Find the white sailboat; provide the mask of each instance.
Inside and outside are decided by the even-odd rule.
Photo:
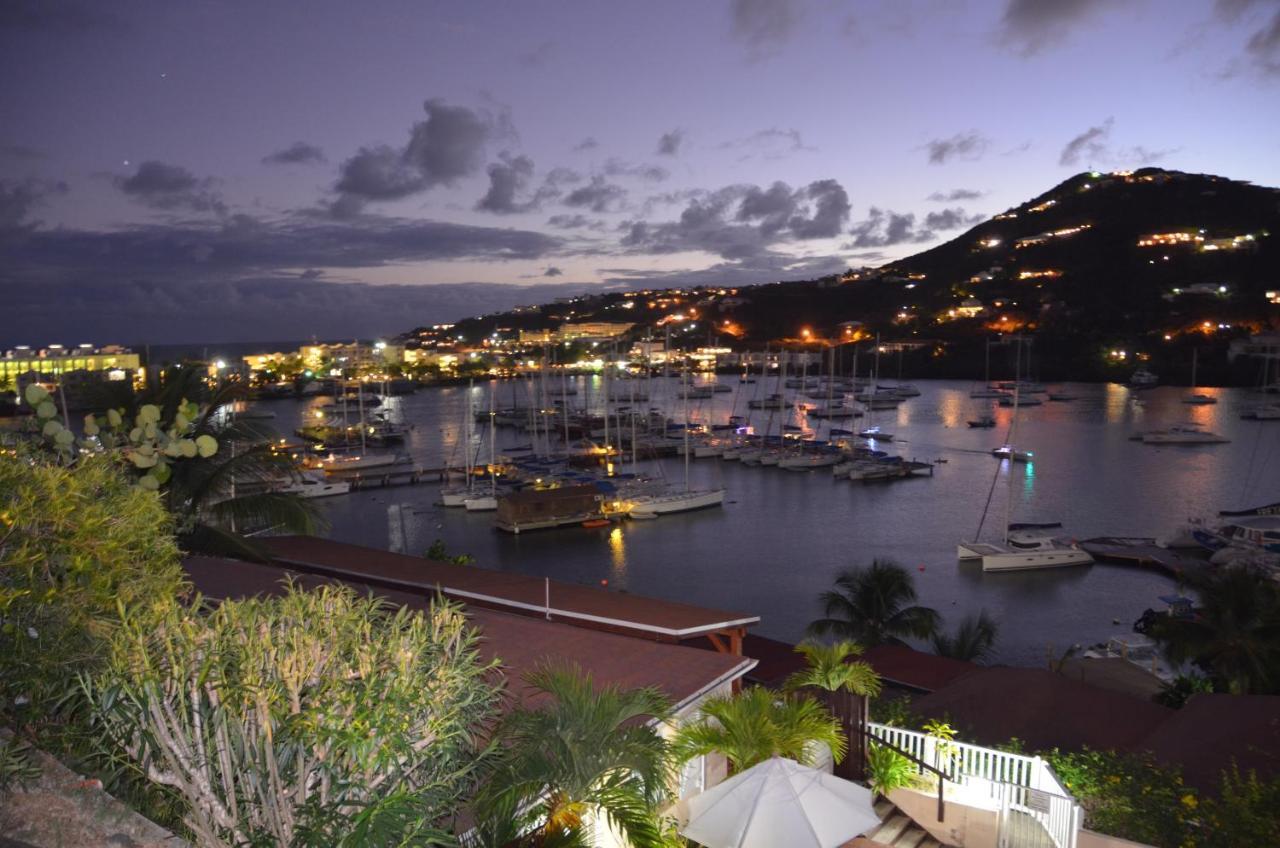
[[[982,389],[974,389],[970,391],[969,396],[974,399],[989,398],[999,398],[1005,396],[1005,393],[992,385],[990,381],[990,337],[986,341],[984,359],[984,383]]]
[[[1191,393],[1182,398],[1182,403],[1194,405],[1207,405],[1216,404],[1218,400],[1214,397],[1206,394],[1196,392],[1197,384],[1198,347],[1193,350],[1193,358],[1191,384]]]
[[[638,496],[632,500],[628,513],[630,517],[638,519],[650,519],[663,515],[696,510],[722,505],[725,497],[724,488],[704,489],[691,489],[690,484],[690,459],[692,452],[689,446],[689,417],[688,402],[689,396],[687,391],[684,395],[684,491],[676,490]]]
[[[465,507],[466,499],[474,493],[474,479],[471,453],[472,439],[472,431],[474,416],[472,407],[471,392],[474,384],[473,380],[468,386],[464,411],[463,446],[466,481],[466,485],[452,488],[442,488],[440,492],[440,504],[446,507]]]
[[[489,461],[487,470],[490,483],[489,492],[474,492],[463,500],[463,505],[467,511],[493,511],[497,509],[496,477],[496,458],[495,454],[496,430],[494,402],[495,384],[490,387],[489,397],[490,401],[489,416],[490,425],[489,432]]]
[[[890,391],[874,388],[854,397],[861,400],[870,412],[880,409],[897,407],[902,399]],[[858,433],[859,437],[873,441],[893,441],[893,435],[883,431],[879,425],[870,422],[869,425]],[[880,337],[877,333],[875,344],[874,371],[871,386],[878,386],[879,374],[880,344]]]

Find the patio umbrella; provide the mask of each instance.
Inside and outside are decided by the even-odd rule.
[[[868,789],[785,758],[775,757],[739,774],[719,785],[687,800],[688,823],[680,832],[684,836],[709,848],[824,848],[834,848],[881,825],[881,821],[874,811],[872,795]]]

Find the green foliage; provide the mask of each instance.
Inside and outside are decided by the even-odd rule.
[[[921,781],[917,766],[897,751],[878,743],[869,743],[867,750],[867,771],[869,784],[873,792],[886,797],[896,789],[917,787]]]
[[[1195,792],[1184,785],[1178,769],[1152,760],[1144,755],[1097,751],[1085,749],[1079,752],[1049,751],[1045,756],[1064,786],[1080,803],[1085,813],[1085,826],[1096,831],[1162,848],[1175,848],[1182,845],[1194,822],[1198,800]]]
[[[1188,699],[1197,694],[1208,694],[1214,692],[1212,681],[1207,678],[1195,675],[1179,675],[1172,681],[1162,683],[1160,691],[1154,696],[1154,700],[1160,704],[1175,709],[1179,709],[1184,706]]]
[[[1233,762],[1230,769],[1223,773],[1219,791],[1216,797],[1205,798],[1200,813],[1201,833],[1197,845],[1203,848],[1236,848],[1240,846],[1280,845],[1280,777],[1262,781],[1253,770],[1243,774]]]
[[[464,566],[474,564],[475,556],[468,554],[451,555],[442,539],[437,538],[424,554],[424,558],[444,563]]]
[[[839,722],[817,701],[780,695],[763,687],[751,687],[734,696],[719,696],[708,699],[701,708],[702,718],[680,727],[674,745],[678,761],[684,762],[697,756],[717,752],[726,756],[735,770],[741,771],[775,756],[782,756],[804,764],[812,764],[814,743],[826,744],[831,750],[835,761],[840,763],[847,749],[847,742]]]
[[[854,642],[843,640],[830,645],[811,641],[802,642],[794,649],[805,656],[807,663],[806,669],[795,673],[788,678],[783,688],[792,691],[806,687],[813,687],[830,692],[846,690],[858,695],[873,697],[880,693],[882,686],[881,678],[868,663],[852,659],[863,654],[862,648]]]
[[[480,795],[481,845],[494,847],[514,845],[587,845],[593,819],[603,818],[637,848],[669,844],[670,834],[657,812],[675,778],[669,747],[650,722],[668,720],[671,708],[667,697],[655,689],[622,690],[615,686],[597,687],[591,676],[574,667],[542,667],[526,677],[530,687],[550,698],[540,709],[516,708],[501,723],[497,735],[504,744],[504,753]]]
[[[841,572],[835,580],[836,589],[824,592],[819,597],[824,616],[809,624],[809,634],[820,636],[830,634],[868,646],[884,644],[905,644],[904,637],[927,638],[937,630],[938,614],[934,609],[914,605],[917,595],[911,573],[895,562],[875,559],[869,567],[849,569]]]
[[[994,648],[998,632],[998,624],[984,609],[976,615],[967,615],[961,621],[954,635],[938,632],[933,634],[931,640],[936,655],[971,662],[980,662],[989,657]]]
[[[873,699],[870,703],[869,709],[870,719],[875,722],[901,728],[914,728],[919,726],[921,722],[920,718],[911,708],[911,700],[907,695],[898,696],[883,696]]]
[[[33,756],[34,752],[29,744],[10,734],[0,734],[0,795],[13,789],[23,787],[39,778],[41,771]]]
[[[1200,597],[1200,611],[1192,618],[1163,617],[1153,624],[1149,635],[1161,645],[1168,658],[1176,663],[1192,661],[1205,670],[1216,683],[1216,689],[1234,694],[1280,694],[1280,586],[1259,572],[1241,567],[1220,568],[1190,581]]]
[[[931,720],[923,726],[924,732],[935,740],[935,759],[934,766],[945,773],[955,775],[955,759],[959,749],[953,744],[957,731],[948,722],[939,720]]]
[[[88,456],[68,468],[46,454],[19,451],[16,455],[0,455],[0,641],[0,713],[9,723],[41,725],[62,709],[79,673],[95,670],[107,653],[107,644],[120,604],[133,608],[138,621],[144,625],[165,614],[185,588],[170,519],[156,494],[135,487],[108,456]]]
[[[478,737],[494,714],[497,690],[486,678],[493,668],[478,661],[474,635],[458,608],[438,602],[425,612],[388,609],[381,601],[331,586],[310,593],[291,588],[283,597],[175,607],[158,623],[125,615],[105,671],[82,680],[98,729],[153,782],[174,789],[186,803],[185,823],[198,846],[424,844],[440,838],[463,800],[471,796],[485,755]]]

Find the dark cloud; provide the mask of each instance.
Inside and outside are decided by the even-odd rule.
[[[20,144],[7,144],[5,145],[0,145],[0,156],[11,159],[32,161],[46,158],[46,156],[42,151]]]
[[[61,34],[102,30],[123,30],[123,23],[106,4],[89,0],[5,0],[0,5],[0,31],[8,30],[37,32],[42,31]]]
[[[264,164],[307,164],[322,163],[327,160],[321,148],[301,141],[297,141],[288,147],[274,152],[261,159]]]
[[[12,234],[17,230],[35,226],[37,222],[30,218],[32,212],[44,203],[45,199],[52,195],[65,193],[68,189],[66,183],[34,179],[11,181],[0,179],[0,244],[4,241],[7,232]]]
[[[587,137],[572,148],[576,152],[586,151],[595,149],[599,147],[599,142],[593,137]]]
[[[525,53],[521,54],[518,58],[519,63],[525,67],[530,68],[543,66],[553,57],[557,46],[551,41],[543,41],[533,49]]]
[[[927,228],[917,228],[915,215],[911,213],[896,213],[891,210],[883,210],[877,207],[871,207],[867,218],[856,224],[849,233],[855,237],[846,249],[886,247],[900,244],[924,242],[934,238],[935,234]]]
[[[749,185],[734,185],[712,192],[702,192],[689,199],[678,220],[659,223],[633,221],[623,224],[622,246],[634,252],[671,253],[686,251],[711,252],[734,262],[772,255],[771,246],[781,242],[832,237],[839,234],[848,218],[850,207],[846,192],[837,180],[820,180],[795,190],[785,183],[777,182],[766,188]]]
[[[990,146],[990,140],[974,130],[967,133],[958,133],[948,138],[930,140],[924,147],[928,152],[928,161],[932,164],[943,164],[952,159],[976,160],[982,157]]]
[[[1060,166],[1077,166],[1083,158],[1088,162],[1099,162],[1109,157],[1107,144],[1114,121],[1110,116],[1102,124],[1090,127],[1070,140],[1064,147],[1060,155]]]
[[[599,231],[605,229],[606,225],[604,221],[587,217],[581,214],[558,214],[550,217],[547,221],[548,226],[558,229],[585,229]]]
[[[1264,76],[1272,77],[1280,75],[1280,7],[1270,9],[1276,4],[1271,0],[1216,0],[1214,9],[1217,16],[1226,23],[1233,24],[1249,18],[1251,27],[1255,26],[1244,46],[1244,56],[1252,68]],[[1249,17],[1253,12],[1264,12],[1260,17]]]
[[[1079,26],[1092,16],[1120,5],[1110,0],[1009,0],[999,25],[997,37],[1001,43],[1023,57],[1029,57],[1056,45],[1065,39],[1071,30]]]
[[[607,176],[622,176],[637,177],[648,182],[660,182],[670,177],[670,172],[666,169],[659,166],[639,163],[629,163],[616,158],[610,158],[605,162],[604,171]]]
[[[746,45],[752,60],[763,59],[777,52],[790,38],[801,16],[800,0],[732,0],[731,7],[731,34]]]
[[[554,266],[550,266],[543,272],[542,276],[550,278],[554,277],[563,276],[563,271],[559,268]]]
[[[143,162],[131,177],[114,177],[114,185],[131,199],[153,208],[165,210],[188,209],[195,211],[225,214],[226,208],[218,194],[212,188],[214,181],[208,178],[201,179],[183,167],[153,160]]]
[[[801,258],[769,253],[747,257],[741,260],[721,262],[706,268],[691,268],[657,272],[647,268],[636,269],[623,267],[598,269],[610,286],[621,288],[658,288],[676,286],[716,285],[721,286],[746,286],[785,280],[806,280],[844,271],[848,264],[845,257],[836,255],[812,256]]]
[[[501,162],[490,164],[488,170],[490,185],[487,192],[476,205],[477,210],[505,214],[530,211],[540,202],[537,197],[524,200],[517,199],[524,191],[534,172],[534,162],[528,157],[523,155],[513,157],[505,153],[501,157]]]
[[[660,137],[657,146],[657,151],[658,155],[674,156],[678,155],[681,146],[684,140],[684,130],[676,129],[669,132],[663,133]]]
[[[962,207],[953,207],[934,212],[930,212],[925,216],[924,223],[926,231],[948,231],[975,225],[985,220],[986,216],[980,214],[968,215]]]
[[[758,153],[769,159],[777,159],[791,153],[802,151],[813,151],[817,149],[804,144],[801,133],[795,129],[782,129],[774,127],[760,130],[748,136],[724,142],[719,145],[719,149],[745,149],[749,151],[748,156]]]
[[[460,106],[450,106],[440,99],[430,99],[423,103],[427,118],[411,127],[408,144],[402,150],[385,145],[361,148],[356,155],[343,162],[335,190],[340,196],[331,208],[339,216],[359,210],[365,202],[395,200],[441,185],[452,186],[457,180],[478,170],[483,162],[485,147],[491,139],[509,131],[504,117],[495,118],[488,114]]]
[[[610,183],[602,176],[593,176],[588,184],[576,189],[564,197],[564,204],[573,207],[585,207],[596,213],[602,213],[616,210],[624,203],[627,192],[620,186]]]
[[[977,190],[963,189],[955,189],[948,192],[935,192],[929,195],[927,199],[936,202],[951,202],[973,200],[983,197],[985,193]]]

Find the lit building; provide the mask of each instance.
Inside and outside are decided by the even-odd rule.
[[[59,385],[69,397],[67,402],[74,406],[80,395],[90,386],[109,381],[129,381],[142,378],[140,356],[123,347],[112,345],[97,348],[87,343],[70,348],[59,344],[52,344],[38,350],[23,345],[7,351],[0,358],[0,385],[18,390],[19,396],[27,384],[36,383]]]
[[[605,340],[617,338],[624,335],[634,327],[633,323],[589,322],[563,323],[554,334],[554,339],[561,342],[579,340]]]

